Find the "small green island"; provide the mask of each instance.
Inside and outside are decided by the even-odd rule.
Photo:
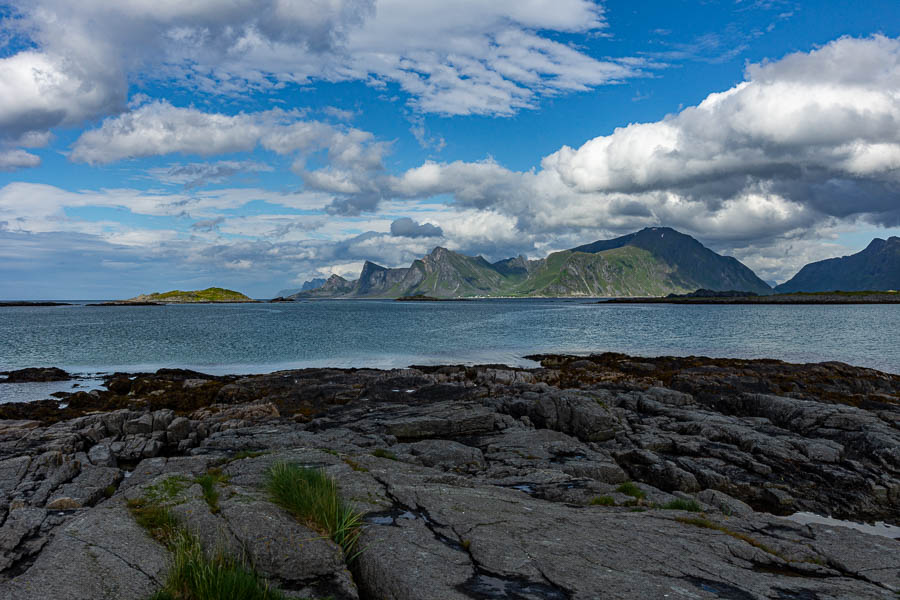
[[[158,293],[143,294],[129,299],[106,304],[113,305],[158,304],[216,303],[251,303],[256,301],[241,293],[236,291],[218,287],[211,287],[203,290],[186,291],[176,290]]]

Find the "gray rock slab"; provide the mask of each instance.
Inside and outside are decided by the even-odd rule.
[[[143,460],[125,478],[119,487],[123,490],[143,485],[162,475],[180,475],[195,477],[204,474],[215,461],[215,457],[205,456],[177,457],[167,458],[163,457],[151,458]]]
[[[893,593],[888,588],[829,568],[830,555],[809,550],[810,533],[799,528],[778,529],[776,536],[768,532],[774,518],[731,519],[718,524],[732,533],[694,524],[695,514],[673,511],[630,512],[626,509],[574,506],[535,499],[515,491],[477,486],[445,485],[412,481],[408,475],[402,483],[385,479],[388,491],[402,509],[418,516],[430,534],[454,540],[467,550],[473,570],[490,581],[474,580],[468,583],[470,591],[489,584],[521,597],[570,598],[632,598],[636,597],[707,598],[724,597],[743,598],[812,597],[823,598],[889,598]],[[399,582],[422,576],[417,565],[404,568],[390,554],[414,551],[391,547],[390,552],[374,552],[367,560],[380,564],[381,570],[370,564],[370,573],[390,571]],[[882,565],[871,552],[884,552],[876,548],[865,552],[859,547],[859,562]],[[417,549],[424,531],[409,543]]]
[[[3,572],[28,553],[35,548],[29,548],[22,542],[37,533],[45,519],[47,511],[41,508],[29,507],[23,507],[10,512],[2,527],[0,527],[0,572]]]
[[[480,449],[469,446],[450,440],[425,440],[411,444],[408,451],[422,464],[429,467],[437,467],[445,470],[476,471],[484,468],[484,458]]]
[[[261,572],[284,582],[304,582],[330,576],[344,569],[343,556],[340,547],[326,537],[299,523],[284,511],[268,502],[247,500],[239,496],[221,503],[221,516],[227,524],[251,563]]]
[[[390,519],[388,525],[369,524],[360,540],[364,550],[356,562],[357,580],[365,597],[389,600],[471,600],[472,596],[458,589],[475,576],[474,567],[462,545],[453,546],[435,536],[423,518],[419,517]]]
[[[102,499],[106,494],[107,488],[114,489],[123,477],[122,471],[116,468],[90,465],[86,465],[76,477],[70,482],[61,486],[53,493],[48,501],[48,506],[57,498],[67,497],[72,499],[81,506],[90,506]]]
[[[0,585],[0,597],[8,600],[143,600],[162,585],[168,564],[169,556],[165,549],[154,541],[135,523],[122,503],[116,502],[92,509],[60,529],[30,568],[21,575]]]

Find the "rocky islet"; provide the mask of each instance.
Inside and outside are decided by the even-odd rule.
[[[172,559],[167,549],[149,536],[129,514],[128,503],[162,488],[171,491],[164,501],[181,524],[208,547],[240,556],[289,597],[308,598],[786,598],[895,598],[900,586],[899,541],[830,525],[796,523],[776,516],[802,511],[851,520],[900,522],[900,376],[834,363],[799,365],[768,361],[665,357],[653,359],[608,354],[586,357],[539,355],[540,369],[512,369],[502,366],[416,367],[391,371],[310,369],[247,377],[214,377],[182,369],[110,376],[104,390],[75,393],[61,400],[0,405],[0,598],[147,598],[163,584]],[[342,496],[364,515],[360,555],[349,561],[338,546],[272,503],[263,489],[267,470],[280,461],[322,469],[337,481]],[[212,507],[200,480],[215,471],[218,502]]]

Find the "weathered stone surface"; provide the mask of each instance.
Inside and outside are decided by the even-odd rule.
[[[89,506],[95,504],[105,496],[109,494],[109,490],[114,491],[118,484],[123,478],[123,473],[118,468],[87,465],[81,471],[71,482],[61,486],[54,492],[47,506],[51,508],[50,503],[60,498],[68,497],[80,506]]]
[[[716,490],[707,489],[697,494],[697,499],[701,502],[726,515],[744,516],[752,514],[754,512],[749,505]]]
[[[236,498],[222,503],[221,514],[250,560],[260,571],[283,582],[300,583],[309,583],[344,569],[343,556],[339,547],[326,537],[300,524],[286,513],[269,502],[248,500]]]
[[[837,526],[801,525],[772,516],[802,510],[848,519],[900,521],[900,377],[839,365],[787,365],[773,361],[726,361],[692,358],[633,359],[616,354],[591,357],[542,357],[543,368],[527,370],[492,367],[421,367],[391,371],[311,369],[240,378],[167,370],[131,378],[126,398],[124,384],[76,399],[74,408],[0,406],[0,416],[13,415],[17,421],[0,423],[0,598],[147,597],[160,583],[168,554],[135,527],[122,503],[175,476],[181,484],[170,510],[208,549],[245,557],[273,583],[297,597],[372,598],[740,598],[895,598],[900,586],[898,541]],[[279,461],[323,469],[336,480],[343,497],[366,515],[362,555],[348,570],[337,547],[269,502],[264,489],[267,468]],[[195,481],[213,468],[222,469],[217,511]],[[676,499],[697,501],[703,514],[661,508]],[[123,549],[114,536],[150,554]]]
[[[484,458],[480,449],[469,446],[450,440],[426,440],[409,445],[408,449],[411,454],[419,463],[429,467],[437,467],[447,470],[452,469],[477,471],[484,467]]]
[[[55,599],[78,600],[144,600],[151,591],[159,587],[164,578],[169,558],[166,551],[149,537],[134,521],[121,503],[113,503],[90,511],[73,520],[59,531],[40,554],[34,564],[21,575],[0,585],[0,597],[10,600],[42,600]]]
[[[23,507],[11,511],[0,529],[0,572],[4,571],[14,565],[18,560],[32,553],[36,548],[30,547],[27,543],[28,539],[36,535],[46,516],[46,510],[32,507]]]

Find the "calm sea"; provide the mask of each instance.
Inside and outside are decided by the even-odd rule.
[[[523,355],[540,352],[586,353],[612,351],[641,355],[703,355],[721,357],[767,357],[799,362],[835,360],[900,373],[900,305],[812,306],[606,305],[588,301],[523,299],[424,303],[381,301],[313,301],[288,304],[182,305],[139,307],[0,307],[0,371],[33,366],[57,366],[76,373],[155,370],[161,367],[184,367],[215,374],[265,372],[279,369],[318,366],[389,368],[414,364],[461,363],[499,363],[527,365]],[[0,386],[0,401],[11,399],[8,385]]]

